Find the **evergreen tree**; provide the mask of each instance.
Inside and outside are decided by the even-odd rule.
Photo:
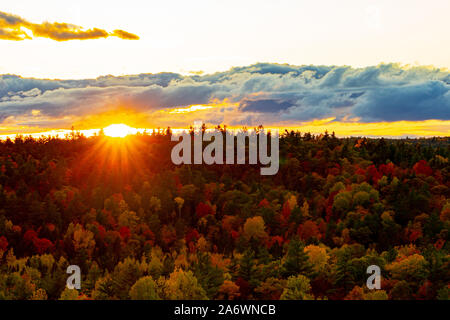
[[[309,261],[307,253],[304,252],[304,245],[301,241],[295,238],[289,242],[287,252],[283,260],[284,260],[281,267],[281,275],[284,277],[297,276],[295,275],[301,274],[306,276],[310,275],[312,271],[312,267]]]
[[[217,267],[212,265],[209,253],[199,252],[197,254],[197,261],[193,265],[193,272],[199,283],[205,291],[208,297],[211,299],[215,296],[224,281],[223,272]]]

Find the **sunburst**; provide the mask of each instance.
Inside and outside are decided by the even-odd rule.
[[[111,137],[118,137],[122,138],[128,136],[126,135],[135,134],[137,130],[136,129],[124,124],[112,124],[107,127],[103,129],[105,135]]]

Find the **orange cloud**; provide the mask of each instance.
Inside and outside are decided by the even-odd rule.
[[[108,32],[102,29],[96,28],[85,30],[82,27],[71,24],[54,22],[55,23],[46,22],[38,24],[30,22],[18,16],[2,12],[0,12],[0,40],[10,40],[19,41],[27,39],[33,39],[22,29],[29,29],[34,37],[39,37],[48,38],[57,41],[80,40],[106,38],[112,36],[128,40],[137,40],[140,38],[137,35],[118,29],[112,32]]]
[[[122,39],[131,40],[139,40],[139,38],[137,35],[118,29],[116,31],[115,29],[111,35],[118,37]]]
[[[3,40],[9,40],[18,41],[27,39],[31,39],[27,34],[20,30],[7,30],[0,28],[0,39]]]

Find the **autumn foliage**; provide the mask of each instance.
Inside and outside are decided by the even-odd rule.
[[[142,134],[122,139],[112,139],[101,136],[88,138],[78,135],[65,139],[43,138],[38,140],[20,137],[0,142],[0,299],[335,299],[448,299],[450,292],[450,138],[398,140],[355,138],[339,139],[327,133],[319,136],[286,131],[280,139],[280,170],[276,176],[261,176],[258,165],[173,165],[170,159],[171,143],[169,130]],[[65,289],[67,265],[79,265],[82,271],[82,287],[80,291]],[[365,286],[368,265],[379,265],[382,272],[382,290],[371,291]]]

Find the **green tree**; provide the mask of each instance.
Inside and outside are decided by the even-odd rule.
[[[107,275],[96,281],[95,288],[92,292],[92,298],[96,300],[108,300],[113,299],[114,295],[114,284],[110,275]]]
[[[256,265],[255,252],[251,249],[247,249],[239,260],[239,265],[238,276],[247,281],[255,288],[259,283],[258,279],[259,275],[258,269]]]
[[[213,298],[216,294],[223,283],[224,279],[222,270],[217,267],[212,265],[209,253],[199,252],[197,254],[197,261],[193,265],[193,272],[199,283],[204,289],[206,293],[209,298]]]
[[[79,296],[79,294],[77,290],[75,289],[71,289],[65,288],[63,292],[62,292],[60,297],[59,300],[77,300]]]
[[[113,287],[114,293],[119,299],[127,299],[131,286],[143,275],[143,271],[138,261],[131,258],[126,258],[123,262],[119,262],[112,274]]]
[[[281,268],[281,272],[282,276],[287,277],[294,276],[300,274],[307,275],[311,274],[312,270],[312,266],[309,260],[308,254],[304,250],[304,244],[299,240],[294,238],[289,242],[288,246],[287,253],[283,259]]]
[[[279,300],[311,300],[314,298],[310,292],[311,290],[310,280],[302,274],[297,276],[292,276],[288,278],[286,286]]]
[[[146,277],[141,278],[132,286],[130,290],[129,295],[132,300],[160,300],[160,298],[157,292],[157,286],[155,282],[150,276],[146,276]]]

